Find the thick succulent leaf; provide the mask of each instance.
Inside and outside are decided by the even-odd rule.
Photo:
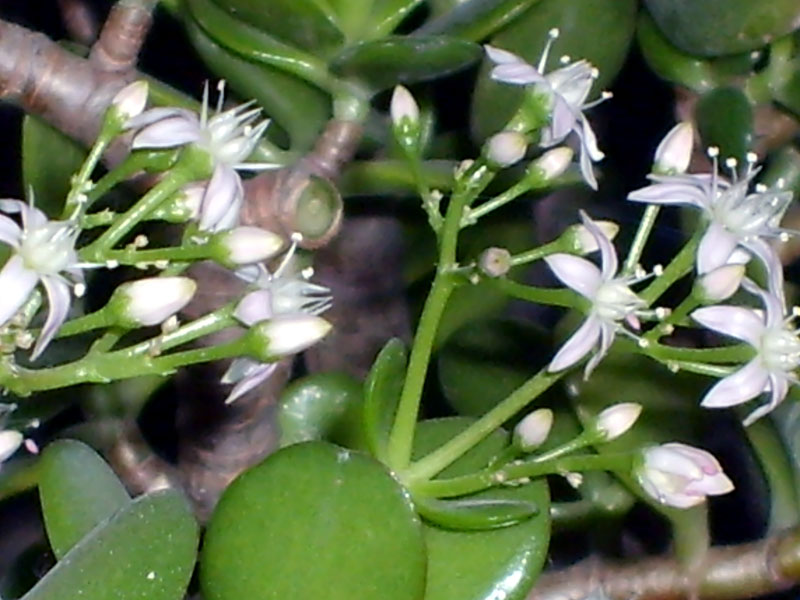
[[[358,43],[347,48],[332,60],[331,69],[339,75],[358,82],[372,90],[377,91],[391,87],[399,83],[412,83],[441,77],[465,68],[477,60],[482,54],[481,48],[473,43],[446,36],[393,36],[377,40]]]
[[[130,503],[130,497],[121,482],[106,463],[92,448],[81,442],[73,440],[61,440],[49,444],[42,454],[39,466],[39,492],[48,539],[57,559],[61,559],[74,546],[99,524]]]
[[[319,56],[327,56],[344,43],[344,37],[338,26],[336,13],[329,7],[327,2],[314,0],[247,0],[215,0],[218,5],[243,22],[262,30],[286,42]]]
[[[486,531],[456,530],[425,524],[425,537],[428,550],[428,570],[425,600],[487,600],[501,598],[505,600],[521,600],[525,598],[540,573],[546,557],[550,533],[549,504],[549,491],[546,481],[538,480],[522,486],[497,488],[469,496],[471,501],[500,500],[529,503],[536,506],[539,512],[534,516],[511,526]],[[415,439],[414,457],[419,458],[446,442],[474,421],[468,418],[449,418],[420,422]],[[485,467],[507,444],[507,433],[498,430],[440,474],[439,477],[453,477],[470,473]]]
[[[442,14],[426,24],[416,32],[420,35],[443,34],[455,36],[463,39],[478,42],[483,40],[510,23],[529,8],[541,0],[469,0],[458,2],[440,0],[434,3],[435,10]]]
[[[560,29],[560,36],[553,45],[546,72],[561,67],[560,58],[566,54],[573,60],[586,59],[599,69],[599,76],[590,93],[589,100],[611,84],[626,58],[635,27],[637,2],[633,0],[541,0],[490,40],[491,45],[516,53],[532,64],[537,63],[552,28]],[[481,140],[501,129],[518,108],[522,99],[523,87],[491,81],[488,76],[491,61],[485,60],[479,74],[472,107],[472,131],[477,140]],[[600,38],[604,43],[597,43]]]
[[[237,478],[224,493],[208,526],[201,559],[200,578],[203,594],[207,600],[283,600],[287,598],[327,598],[331,600],[421,600],[424,592],[426,556],[422,528],[407,493],[380,463],[367,456],[322,442],[308,442],[283,448]]]
[[[397,338],[392,338],[387,342],[378,355],[365,381],[364,388],[364,398],[363,421],[367,446],[372,455],[380,459],[385,459],[388,439],[405,378],[408,357],[404,342]]]
[[[754,141],[753,134],[754,121],[753,108],[748,99],[740,89],[732,87],[724,87],[710,91],[701,97],[695,109],[695,116],[703,147],[718,146],[721,158],[735,157],[741,165],[745,163],[745,156],[751,149]]]
[[[421,5],[423,0],[373,0],[372,10],[366,27],[362,34],[365,39],[376,39],[389,34],[409,15],[414,11],[414,9]],[[348,0],[338,0],[344,3],[350,2]]]
[[[457,500],[440,500],[432,498],[420,498],[415,498],[415,506],[421,517],[434,526],[457,531],[483,531],[515,525],[534,516],[539,512],[535,504],[525,501],[498,499],[475,499],[469,498]]]
[[[760,0],[645,0],[645,4],[660,28],[675,45],[688,53],[703,56],[715,56],[743,52],[762,47],[776,38],[791,32],[797,25],[800,14],[800,4],[795,0],[771,0],[767,2]]]
[[[70,551],[24,596],[22,600],[59,600],[78,598],[85,600],[141,600],[182,600],[195,564],[198,539],[197,525],[186,501],[180,493],[174,490],[162,490],[136,499],[97,527]]]
[[[22,131],[22,168],[23,184],[27,193],[32,192],[37,207],[52,217],[57,216],[61,211],[70,188],[71,177],[79,169],[86,155],[86,150],[81,145],[49,125],[39,118],[31,115],[26,115],[23,120]]]
[[[328,440],[352,448],[365,448],[362,418],[363,400],[363,386],[352,377],[344,373],[332,372],[312,374],[291,383],[282,393],[278,406],[278,424],[280,428],[280,447],[305,441],[316,440]]]

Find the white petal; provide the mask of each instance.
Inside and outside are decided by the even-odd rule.
[[[554,95],[553,105],[552,105],[549,129],[546,146],[555,145],[566,138],[576,127],[576,122],[578,118],[571,106],[560,95]]]
[[[158,121],[140,130],[134,137],[131,145],[132,149],[145,148],[163,148],[180,146],[185,144],[199,141],[201,137],[201,131],[196,122],[180,116],[173,116]]]
[[[572,289],[588,299],[592,299],[602,282],[600,269],[588,260],[568,254],[559,253],[548,256],[544,259],[559,280]]]
[[[179,116],[191,121],[198,121],[197,115],[189,110],[172,107],[156,107],[148,110],[128,120],[126,124],[126,128],[131,129],[139,129],[167,118]]]
[[[746,342],[755,347],[760,347],[761,338],[765,330],[764,320],[754,310],[742,307],[726,305],[705,307],[696,310],[691,313],[691,318],[705,327]]]
[[[712,387],[702,400],[701,405],[708,408],[719,408],[733,406],[743,403],[756,397],[765,391],[769,380],[769,374],[760,364],[759,360],[755,359],[736,372],[722,379]]]
[[[682,183],[655,183],[629,193],[627,199],[633,201],[655,204],[670,205],[688,205],[697,207],[702,209],[706,209],[708,204],[708,198],[707,193],[695,185]]]
[[[66,319],[70,306],[70,289],[67,283],[58,277],[45,276],[41,279],[48,297],[48,314],[44,325],[31,355],[31,360],[38,358],[50,342]]]
[[[606,323],[600,323],[600,348],[588,362],[584,370],[584,380],[588,381],[593,371],[607,354],[614,340],[616,329],[614,325]]]
[[[782,319],[783,315],[783,311],[782,307],[785,306],[784,276],[782,264],[780,258],[774,248],[766,241],[760,238],[754,238],[743,242],[742,245],[761,260],[767,271],[770,292],[776,297],[778,302],[781,306],[781,310],[778,319]],[[768,311],[768,323],[772,316]]]
[[[18,225],[11,219],[0,214],[0,241],[10,246],[15,249],[19,249],[20,238],[22,234],[22,231]]]
[[[743,425],[746,427],[750,425],[775,409],[785,398],[788,392],[789,382],[786,377],[776,374],[771,374],[769,386],[770,388],[770,401],[766,404],[752,411],[743,421]]]
[[[615,248],[602,230],[584,211],[579,211],[583,224],[594,237],[599,247],[601,255],[602,278],[607,281],[614,277],[618,269],[618,260]]]
[[[273,316],[272,305],[272,293],[268,290],[256,290],[246,295],[239,303],[236,308],[234,316],[244,324],[249,326],[261,321],[271,318]]]
[[[486,44],[484,48],[490,60],[491,60],[497,64],[507,64],[520,63],[527,64],[526,61],[517,55],[509,51]]]
[[[580,128],[578,132],[581,137],[583,144],[583,146],[588,153],[592,161],[598,161],[603,159],[605,155],[598,147],[596,136],[588,120],[582,115],[579,116]]]
[[[277,362],[275,363],[264,363],[243,378],[235,385],[226,399],[224,403],[230,404],[268,379],[277,367]]]
[[[201,204],[199,225],[202,230],[213,231],[221,231],[232,225],[239,218],[239,211],[243,197],[243,191],[240,177],[232,168],[222,164],[217,164],[213,172],[212,177],[208,184]]]
[[[697,251],[697,270],[701,275],[712,271],[726,264],[738,243],[737,238],[717,223],[712,221],[704,234]]]
[[[0,311],[0,325],[4,325],[22,306],[26,302],[38,281],[38,274],[25,268],[21,257],[15,254],[8,259],[0,272]]]
[[[527,64],[503,64],[493,68],[489,75],[493,80],[516,85],[527,85],[546,82],[544,78],[533,66]]]
[[[552,360],[548,367],[548,372],[557,372],[572,366],[577,363],[587,355],[593,348],[596,344],[601,334],[601,324],[598,318],[588,317],[581,326],[567,341],[560,349]]]
[[[592,189],[597,190],[598,188],[598,184],[594,173],[591,159],[582,142],[581,147],[579,162],[581,173],[584,180]]]

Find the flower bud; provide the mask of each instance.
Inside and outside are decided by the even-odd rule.
[[[148,83],[142,79],[131,83],[124,87],[116,94],[112,100],[111,106],[116,110],[116,116],[124,121],[126,121],[142,113],[147,103],[148,91]]]
[[[680,443],[669,443],[648,448],[642,451],[641,458],[635,469],[635,475],[639,483],[648,494],[663,504],[679,508],[687,508],[700,504],[710,495],[721,495],[734,490],[733,484],[723,471],[719,463],[713,455],[703,450]]]
[[[548,181],[560,176],[568,169],[574,156],[573,150],[565,146],[561,146],[547,151],[531,163],[528,170],[529,174],[533,175],[534,171],[538,177],[543,177],[544,181]]]
[[[152,277],[122,284],[114,292],[106,308],[115,320],[115,324],[128,328],[156,325],[164,321],[183,308],[192,298],[196,290],[196,282],[186,277]]]
[[[413,96],[408,89],[401,85],[397,85],[394,89],[390,105],[390,113],[392,121],[396,127],[401,127],[405,121],[414,124],[419,123],[419,108]]]
[[[484,147],[485,157],[489,162],[499,167],[508,167],[516,163],[522,159],[526,153],[528,142],[525,135],[516,131],[503,131],[496,134],[489,139]]]
[[[1,464],[16,452],[17,449],[22,445],[24,437],[20,432],[13,430],[0,430],[0,464]]]
[[[596,418],[594,426],[595,430],[603,436],[602,441],[607,442],[615,439],[619,437],[629,430],[636,422],[641,412],[642,408],[640,404],[627,402],[616,404],[603,410]]]
[[[511,255],[507,249],[495,247],[490,247],[483,252],[480,256],[478,266],[481,272],[487,276],[494,278],[503,276],[508,272],[511,266]]]
[[[657,173],[668,174],[678,174],[685,173],[688,168],[691,158],[693,146],[693,128],[691,122],[681,122],[672,128],[659,144],[656,150],[653,171]]]
[[[534,411],[521,420],[514,430],[513,438],[514,444],[522,450],[526,452],[532,451],[542,445],[549,435],[553,422],[553,414],[552,410],[545,408],[541,408]]]
[[[569,246],[573,251],[579,254],[587,254],[598,251],[599,247],[595,238],[583,224],[579,225],[574,225],[567,229],[564,236],[568,236]],[[593,222],[609,240],[613,241],[619,231],[619,225],[612,221],[602,220]]]
[[[250,347],[256,359],[265,362],[270,362],[284,356],[298,353],[310,347],[325,337],[332,327],[330,323],[321,317],[303,314],[295,314],[276,317],[256,323],[250,329],[248,335],[251,341]]]
[[[746,268],[741,264],[726,264],[711,271],[701,276],[696,280],[694,292],[696,297],[702,302],[706,304],[711,304],[723,301],[732,296],[738,289],[744,277]]]
[[[284,245],[283,239],[278,235],[270,231],[256,227],[248,226],[240,226],[222,232],[213,236],[209,242],[212,258],[223,265],[231,267],[257,263],[268,259],[276,255]]]

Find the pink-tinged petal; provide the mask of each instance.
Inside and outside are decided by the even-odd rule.
[[[607,281],[613,278],[618,269],[618,260],[616,251],[610,240],[605,234],[584,211],[579,211],[583,224],[594,237],[600,250],[601,258],[601,267],[602,279]]]
[[[691,313],[691,318],[703,326],[718,332],[746,342],[756,348],[760,346],[765,327],[763,319],[758,313],[751,309],[736,306],[725,305],[705,307],[696,310]]]
[[[684,490],[684,493],[690,496],[694,496],[703,498],[710,495],[721,495],[726,494],[734,490],[734,485],[724,472],[720,472],[705,477],[699,481],[689,483]]]
[[[156,122],[140,130],[134,137],[131,145],[132,149],[144,148],[162,148],[175,147],[199,141],[202,133],[196,121],[189,120],[181,116],[172,116]]]
[[[489,75],[493,80],[514,85],[527,85],[547,82],[545,78],[532,66],[528,64],[503,64],[493,68]]]
[[[688,205],[697,207],[703,209],[707,209],[708,205],[708,193],[693,185],[678,183],[656,183],[639,189],[629,193],[627,197],[628,200],[653,204],[670,205]]]
[[[564,344],[557,353],[548,366],[548,372],[557,372],[570,367],[582,360],[594,347],[597,343],[598,339],[601,335],[601,323],[599,319],[592,317],[588,317],[581,326]]]
[[[272,304],[272,293],[268,290],[264,289],[251,292],[242,299],[237,306],[234,315],[238,320],[246,325],[250,326],[256,323],[273,317]]]
[[[232,168],[219,163],[215,168],[207,187],[201,203],[200,216],[200,229],[208,231],[221,231],[230,227],[238,222],[239,212],[243,198],[243,190],[240,177]]]
[[[582,176],[584,180],[592,189],[597,190],[598,188],[598,184],[594,172],[592,162],[588,153],[585,149],[583,143],[581,143],[581,148],[579,160],[579,164]]]
[[[787,377],[772,373],[769,378],[770,400],[767,404],[761,406],[750,413],[743,421],[743,425],[747,427],[774,410],[785,398],[788,393],[789,383]]]
[[[526,61],[517,55],[509,51],[486,44],[484,48],[490,60],[497,64],[505,64],[522,63],[527,64]]]
[[[774,312],[770,314],[768,305],[768,324],[777,324],[783,317],[783,308],[786,303],[785,299],[783,266],[779,257],[776,251],[770,243],[761,238],[754,238],[744,241],[742,244],[746,249],[759,258],[767,270],[769,290],[777,300],[781,307],[780,314]]]
[[[593,371],[607,354],[614,340],[616,329],[614,325],[606,323],[601,323],[600,328],[600,348],[588,362],[584,370],[584,380],[588,381]]]
[[[576,122],[578,117],[568,103],[560,95],[553,95],[553,104],[551,112],[551,117],[549,126],[544,129],[542,133],[542,145],[548,147],[559,143],[565,139],[576,127]]]
[[[22,231],[18,225],[10,218],[0,215],[0,241],[10,246],[15,249],[19,248]]]
[[[252,390],[268,379],[276,369],[278,362],[274,363],[267,363],[259,364],[259,366],[251,371],[234,386],[225,401],[226,404],[230,404],[248,392]]]
[[[556,253],[544,259],[559,280],[567,286],[588,299],[592,299],[602,282],[601,272],[596,265],[583,258],[561,253]]]
[[[705,274],[725,265],[736,247],[738,243],[738,239],[732,234],[717,223],[712,221],[704,234],[697,251],[697,269],[699,274]]]
[[[0,326],[8,322],[28,299],[39,279],[38,274],[25,268],[22,258],[15,254],[11,256],[0,271],[0,310]]]
[[[187,120],[199,122],[196,114],[191,111],[185,109],[170,107],[156,107],[148,110],[128,120],[126,124],[126,129],[139,129],[165,119],[173,117],[181,117]]]
[[[580,126],[579,133],[583,142],[583,146],[588,153],[592,161],[598,161],[603,159],[605,155],[598,147],[596,136],[588,120],[582,115],[580,115]]]
[[[744,403],[762,394],[766,389],[769,382],[769,373],[761,366],[760,361],[757,359],[752,361],[736,372],[722,379],[709,390],[701,402],[702,406],[708,408],[724,408]]]
[[[31,360],[36,360],[46,348],[66,319],[70,306],[71,299],[69,286],[62,278],[46,276],[41,279],[48,298],[48,314],[41,332],[32,352]]]
[[[750,293],[759,297],[763,304],[765,309],[765,319],[764,317],[765,328],[769,329],[781,327],[784,321],[785,307],[782,297],[778,297],[770,291],[763,290],[749,278],[744,278],[741,285]]]

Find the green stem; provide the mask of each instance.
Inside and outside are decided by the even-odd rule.
[[[418,494],[440,498],[460,496],[480,491],[511,481],[537,478],[547,475],[600,470],[611,471],[630,472],[635,453],[597,455],[593,454],[564,457],[545,462],[534,462],[512,463],[501,469],[487,469],[468,475],[446,479],[415,482],[411,484],[412,490]]]
[[[561,237],[551,242],[530,250],[511,256],[511,267],[527,264],[541,259],[552,254],[565,251],[563,240]]]
[[[482,217],[514,200],[532,189],[530,183],[525,180],[522,180],[498,195],[477,207],[467,210],[462,220],[461,226],[466,227],[475,224]]]
[[[411,482],[419,482],[433,477],[498,428],[510,418],[539,396],[562,377],[567,372],[551,373],[543,369],[530,379],[468,428],[431,453],[409,466],[402,474],[404,480]]]
[[[670,333],[673,326],[682,322],[700,303],[694,294],[690,294],[663,320],[651,330],[641,337],[649,342],[657,342],[661,337]]]
[[[163,261],[190,261],[207,259],[210,255],[210,251],[207,245],[195,245],[191,246],[186,246],[140,250],[131,249],[117,250],[107,250],[104,255],[107,260],[113,260],[125,265],[132,265],[152,263]]]
[[[155,152],[146,150],[132,152],[116,166],[99,179],[88,194],[89,199],[87,207],[92,205],[96,201],[117,185],[129,179],[143,170],[155,169],[161,171],[165,171],[175,163],[178,154],[174,151],[159,151]]]
[[[621,275],[626,276],[634,273],[641,257],[660,211],[660,205],[648,205],[645,210],[636,233],[629,250]]]
[[[56,335],[57,338],[67,337],[80,334],[100,328],[108,327],[113,321],[106,312],[104,308],[92,313],[67,321],[59,330]]]
[[[678,280],[690,272],[694,264],[697,247],[704,232],[700,231],[693,236],[684,246],[664,270],[662,274],[656,278],[653,282],[638,295],[643,300],[650,306],[659,298]]]
[[[520,299],[535,303],[572,308],[588,308],[586,301],[571,290],[563,288],[542,288],[521,284],[505,278],[488,279],[487,277],[486,282],[491,286],[511,297]]]

